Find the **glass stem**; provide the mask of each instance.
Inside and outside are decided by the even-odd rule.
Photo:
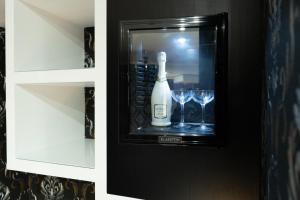
[[[180,124],[183,125],[184,123],[184,103],[182,104],[181,102],[180,106],[181,104],[181,117]]]
[[[202,127],[205,123],[205,118],[204,120],[205,114],[204,116],[205,110],[205,104],[201,104],[202,112],[202,122],[201,120]]]

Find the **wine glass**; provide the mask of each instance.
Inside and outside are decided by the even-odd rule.
[[[207,104],[214,100],[214,90],[193,90],[193,97],[192,97],[195,102],[200,104],[202,109],[202,119],[200,129],[202,131],[211,131],[212,129],[206,126],[204,116],[205,118],[205,108],[206,104]]]
[[[192,99],[193,95],[193,92],[190,90],[181,89],[179,90],[172,90],[172,97],[176,102],[180,103],[181,107],[181,116],[180,123],[176,126],[174,126],[178,128],[185,127],[186,127],[186,124],[184,122],[184,104],[188,102]]]

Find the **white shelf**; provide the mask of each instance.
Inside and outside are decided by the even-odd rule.
[[[84,28],[87,27],[94,26],[94,0],[53,0],[49,1],[31,0],[12,0],[15,12],[14,19],[15,24],[14,29],[15,33],[23,33],[14,35],[14,64],[15,71],[27,71],[65,69],[80,69],[84,68],[84,59],[85,55],[84,48]]]
[[[43,162],[55,164],[59,164],[63,163],[64,165],[75,166],[73,167],[80,166],[85,168],[89,168],[93,169],[95,167],[94,150],[94,144],[95,144],[93,139],[78,139],[80,140],[71,141],[64,143],[59,144],[40,149],[39,150],[26,153],[22,152],[20,155],[16,155],[18,159]]]
[[[95,70],[94,68],[89,68],[85,69],[81,69],[63,70],[55,70],[41,71],[21,72],[17,72],[11,73],[13,74],[7,78],[10,79],[17,84],[51,84],[70,85],[74,85],[89,87],[93,86],[96,79],[96,75]]]
[[[7,169],[14,170],[88,181],[95,181],[95,147],[96,140],[85,138],[85,87],[95,87],[97,73],[95,68],[84,69],[84,60],[85,56],[84,45],[84,28],[94,26],[94,20],[95,0],[90,0],[7,0],[6,5],[6,34],[6,58],[7,114]],[[0,6],[4,1],[0,0]]]
[[[63,178],[73,179],[87,181],[95,182],[97,177],[96,176],[96,170],[94,169],[86,168],[82,168],[71,166],[56,164],[50,163],[46,163],[34,161],[18,159],[12,159],[14,160],[10,160],[7,164],[7,169],[11,170],[18,171],[35,174],[39,174],[51,176],[55,176]]]
[[[93,87],[95,83],[89,80],[90,72],[94,70],[58,70],[56,71],[27,72],[13,73],[7,79],[7,98],[8,96],[7,107],[8,128],[7,141],[8,146],[7,153],[7,169],[40,174],[95,182],[96,175],[95,164],[95,140],[84,139],[84,128],[85,106],[84,87],[88,86]]]
[[[81,167],[91,166],[94,161],[90,161],[90,157],[94,159],[91,149],[86,152],[85,131],[85,92],[84,87],[78,86],[44,85],[19,84],[15,86],[15,126],[14,128],[15,132],[16,154],[16,158],[26,158],[31,160],[31,157],[25,157],[30,155],[34,158],[39,158],[41,159],[36,161],[46,162],[48,158],[51,159],[47,162],[52,163],[55,156],[57,155],[55,151],[52,151],[53,147],[57,148],[57,150],[61,152],[60,158],[56,160],[61,162],[57,164],[70,165]],[[88,152],[92,154],[87,157],[86,163],[82,163],[82,156],[86,156]],[[45,152],[50,153],[51,151],[54,155],[48,155],[44,158],[42,158],[41,154],[45,155]],[[79,145],[78,149],[69,147],[75,144]],[[73,154],[73,158],[70,157],[70,150],[74,150]],[[69,163],[70,159],[74,162]],[[66,150],[66,155],[63,151]],[[79,150],[83,151],[80,154]]]

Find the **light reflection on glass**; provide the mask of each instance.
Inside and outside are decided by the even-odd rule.
[[[138,100],[145,99],[146,107],[150,102],[144,91],[151,91],[151,87],[152,81],[156,79],[151,77],[157,73],[157,60],[156,58],[157,52],[163,51],[167,53],[168,57],[166,65],[167,79],[169,86],[172,91],[173,102],[172,107],[172,126],[160,128],[155,127],[155,131],[162,132],[170,131],[172,133],[178,135],[198,136],[200,134],[209,134],[213,133],[214,125],[214,103],[209,103],[205,97],[201,98],[207,105],[206,112],[202,111],[201,103],[196,101],[191,101],[195,88],[205,89],[209,90],[214,88],[214,56],[216,44],[215,26],[208,29],[200,29],[197,27],[190,27],[183,22],[176,27],[160,27],[159,29],[139,30],[131,30],[129,41],[131,46],[130,57],[130,63],[132,68],[132,72],[137,74],[137,79],[133,78],[133,87],[140,89],[140,84],[146,89],[142,92],[138,93],[132,93],[132,103],[136,103],[136,94],[140,95]],[[134,125],[131,127],[138,132],[153,132],[154,128],[148,125],[147,118],[140,129]],[[133,116],[137,120],[132,122],[134,124],[138,120],[144,119],[142,117],[147,115],[136,115],[136,107],[133,107]],[[195,22],[200,19],[195,18]],[[203,96],[198,96],[197,100]],[[144,112],[148,114],[148,109]]]
[[[187,39],[183,37],[182,37],[175,39],[175,42],[178,47],[183,48],[187,47],[188,46],[187,41]]]

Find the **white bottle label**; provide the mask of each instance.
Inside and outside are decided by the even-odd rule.
[[[163,119],[167,118],[167,105],[165,104],[155,104],[154,107],[154,118],[159,119]]]

